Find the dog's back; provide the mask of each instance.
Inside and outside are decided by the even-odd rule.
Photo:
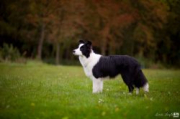
[[[101,57],[98,63],[94,66],[93,71],[94,76],[97,78],[107,77],[108,76],[112,78],[116,76],[121,73],[122,74],[123,72],[123,74],[127,72],[127,70],[129,74],[129,72],[133,72],[131,70],[135,71],[134,70],[135,68],[139,68],[140,66],[138,62],[133,58],[129,56],[125,55],[112,55],[110,56],[101,56]]]

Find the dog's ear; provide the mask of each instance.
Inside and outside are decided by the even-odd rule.
[[[91,41],[87,41],[87,45],[89,46],[93,46],[92,45]]]
[[[84,43],[84,41],[83,40],[79,40],[79,44]]]

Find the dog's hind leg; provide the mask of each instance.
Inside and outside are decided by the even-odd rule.
[[[129,91],[129,93],[132,93],[134,89],[133,85],[128,85]]]
[[[122,74],[121,72],[121,76],[123,80],[128,87],[130,95],[132,93],[134,89],[131,78],[127,73],[123,72]]]

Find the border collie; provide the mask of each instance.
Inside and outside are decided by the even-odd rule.
[[[81,40],[79,41],[79,45],[77,49],[73,50],[73,54],[79,56],[80,63],[82,64],[84,71],[87,77],[89,77],[93,82],[93,93],[98,93],[103,91],[103,79],[108,78],[113,78],[120,74],[124,82],[128,87],[129,91],[129,93],[132,93],[134,89],[135,86],[137,95],[139,93],[139,89],[142,87],[145,92],[149,92],[149,86],[148,82],[141,69],[141,67],[139,63],[132,57],[125,55],[118,55],[104,56],[94,53],[92,49],[92,43],[89,41],[83,42],[85,41]]]

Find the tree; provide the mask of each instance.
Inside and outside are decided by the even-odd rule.
[[[39,33],[39,39],[37,49],[37,58],[41,60],[42,56],[42,52],[43,44],[45,38],[46,30],[48,26],[52,20],[53,16],[53,14],[59,6],[59,1],[55,0],[53,0],[50,2],[47,0],[31,0],[29,4],[29,14],[27,15],[27,19],[29,22],[29,23],[33,24],[36,29],[39,29],[38,35]]]
[[[52,1],[44,0],[34,0],[28,1],[20,0],[18,1],[8,0],[6,1],[1,1],[0,8],[0,33],[1,43],[7,42],[17,46],[22,54],[27,51],[28,56],[33,58],[36,54],[38,59],[55,56],[56,64],[59,64],[60,58],[67,59],[72,59],[73,57],[71,51],[79,39],[80,38],[92,40],[95,47],[98,46],[97,50],[99,50],[103,55],[114,54],[125,54],[143,57],[160,62],[171,64],[180,64],[179,45],[178,47],[180,37],[179,33],[180,5],[178,0],[162,0],[158,1],[152,0],[127,0],[123,1],[111,0],[105,0],[101,1],[97,0],[50,0]],[[37,48],[33,47],[37,45]]]
[[[53,20],[49,26],[49,31],[50,31],[48,39],[54,44],[56,51],[56,64],[59,64],[60,58],[60,44],[65,43],[63,44],[67,46],[65,47],[69,47],[70,46],[67,39],[74,37],[75,35],[80,33],[81,32],[80,28],[77,27],[80,25],[82,25],[83,21],[83,15],[85,11],[84,11],[83,7],[85,7],[84,2],[82,1],[78,2],[75,0],[71,0],[71,2],[69,2],[65,0],[63,2],[63,0],[58,3],[59,5],[56,9],[55,13],[54,11],[53,14]]]
[[[180,50],[179,46],[180,40],[180,22],[179,24],[180,16],[180,1],[176,0],[165,0],[163,1],[167,6],[168,15],[167,17],[167,21],[164,26],[162,31],[158,34],[159,38],[158,42],[157,40],[157,45],[159,49],[156,52],[156,61],[159,61],[167,64],[176,66],[180,66]]]

